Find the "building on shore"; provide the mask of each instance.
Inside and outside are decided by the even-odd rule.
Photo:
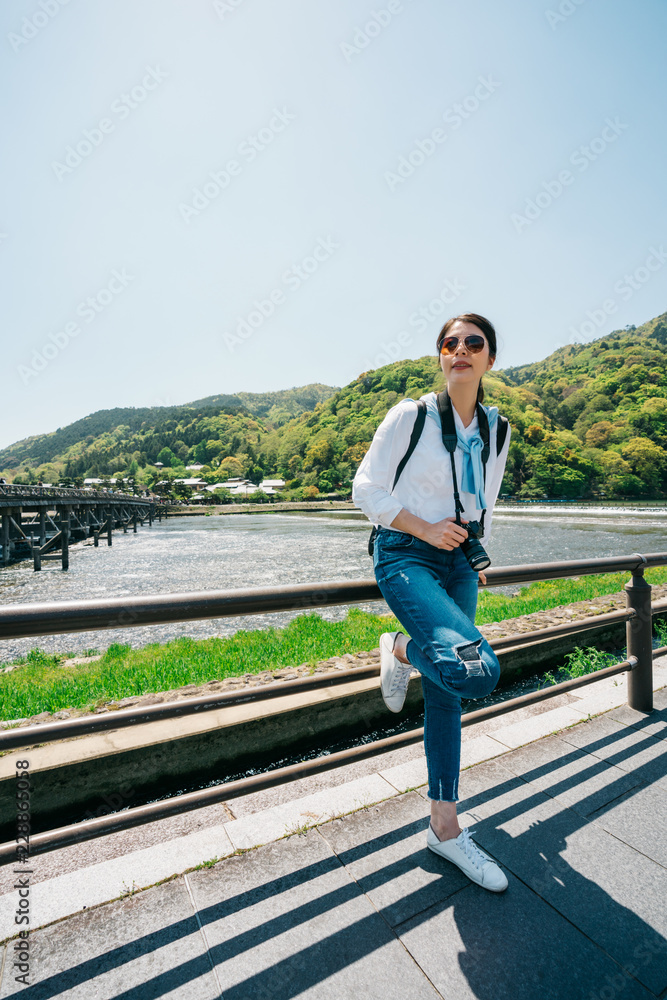
[[[285,484],[283,480],[278,479],[270,480],[263,480],[259,485],[254,483],[247,479],[240,477],[236,477],[210,485],[204,487],[207,491],[212,492],[218,489],[226,489],[233,495],[246,495],[258,491],[264,492],[268,495],[276,493],[278,489],[282,488]]]

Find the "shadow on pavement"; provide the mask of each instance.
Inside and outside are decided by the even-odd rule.
[[[527,767],[519,774],[508,769],[513,754],[466,771],[470,793],[458,806],[476,820],[474,839],[503,865],[511,882],[506,893],[492,894],[473,884],[452,865],[413,843],[417,836],[424,845],[424,802],[414,793],[378,806],[377,812],[411,807],[417,818],[373,837],[363,812],[345,818],[347,831],[359,827],[359,842],[332,852],[328,826],[231,858],[190,878],[198,916],[225,1000],[285,1000],[305,994],[319,998],[349,996],[411,1000],[436,996],[505,999],[632,1000],[660,996],[667,985],[667,942],[655,927],[666,922],[667,876],[664,865],[606,830],[600,822],[608,811],[655,786],[664,794],[662,821],[667,823],[667,786],[654,784],[667,774],[667,743],[630,726],[611,733],[593,720],[561,735],[571,749],[552,761],[530,767],[530,745],[512,753],[527,755]],[[83,984],[170,945],[171,966],[133,986],[131,969],[114,1000],[148,1000],[175,991],[174,996],[198,996],[196,981],[210,967],[205,951],[183,962],[178,943],[196,930],[195,915],[136,938],[19,991],[25,1000],[91,995]],[[378,902],[380,889],[406,878],[399,904]],[[580,789],[589,778],[604,784],[565,805],[555,797]],[[395,860],[373,867],[373,858],[388,851]],[[651,724],[666,718],[665,709],[651,713]],[[558,773],[573,764],[580,766],[576,774]],[[111,921],[116,903],[105,908]],[[57,932],[57,926],[33,935]]]

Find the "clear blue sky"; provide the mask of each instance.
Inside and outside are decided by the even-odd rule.
[[[588,339],[632,323],[638,325],[667,308],[667,201],[664,197],[667,5],[661,0],[632,5],[620,0],[377,0],[68,0],[5,0],[0,11],[2,108],[5,155],[0,225],[3,320],[1,445],[57,428],[100,408],[181,403],[218,392],[277,390],[314,382],[343,386],[369,367],[433,352],[436,334],[447,316],[472,309],[495,322],[500,338],[499,368],[539,360],[573,338]]]

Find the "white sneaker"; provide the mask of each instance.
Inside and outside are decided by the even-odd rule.
[[[383,633],[380,638],[379,645],[381,657],[381,691],[384,702],[391,711],[397,713],[402,710],[406,697],[408,684],[413,667],[400,661],[393,653],[393,647],[397,634],[404,634],[398,632]]]
[[[503,871],[493,860],[472,841],[471,836],[475,831],[465,828],[456,838],[440,841],[429,823],[427,838],[427,845],[429,849],[457,865],[470,879],[485,888],[495,892],[504,891],[508,885],[508,881]]]

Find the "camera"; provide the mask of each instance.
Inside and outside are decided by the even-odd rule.
[[[465,525],[461,525],[468,531],[468,538],[462,542],[460,546],[471,568],[476,571],[484,570],[490,565],[491,561],[488,555],[478,539],[483,535],[483,529],[478,521],[468,521]]]

